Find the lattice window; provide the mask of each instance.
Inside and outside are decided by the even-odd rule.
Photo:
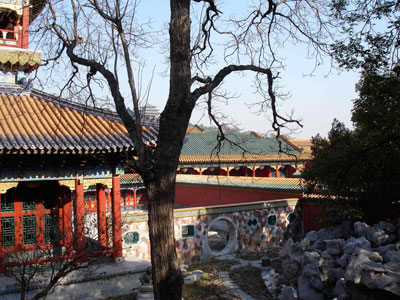
[[[1,220],[1,232],[2,246],[3,248],[16,246],[15,245],[15,230],[14,217],[2,217]]]
[[[5,197],[2,197],[1,202],[1,211],[4,212],[13,212],[14,210],[14,202],[9,200]]]
[[[23,201],[22,203],[22,207],[23,211],[34,211],[36,209],[36,205],[35,201]]]
[[[55,241],[57,230],[57,216],[53,214],[45,214],[44,219],[44,242],[47,243],[51,243]]]
[[[36,242],[36,216],[34,215],[30,215],[28,216],[23,216],[23,243],[24,245],[28,245],[35,244]]]

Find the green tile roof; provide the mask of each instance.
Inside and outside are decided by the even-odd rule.
[[[281,150],[290,154],[300,154],[300,152],[282,139],[268,138],[257,137],[249,133],[236,133],[226,134],[226,138],[233,142],[234,144],[230,143],[226,140],[222,141],[219,151],[216,147],[218,143],[217,136],[217,132],[209,132],[205,133],[187,133],[185,139],[183,147],[181,152],[181,156],[188,155],[240,155],[248,153],[256,155],[269,154],[279,154],[279,141],[281,144]]]

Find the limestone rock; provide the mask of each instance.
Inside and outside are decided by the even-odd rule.
[[[307,237],[310,241],[311,242],[313,243],[319,239],[319,233],[316,231],[311,231],[306,234],[306,239]]]
[[[304,252],[304,251],[308,250],[311,244],[311,242],[306,236],[300,243],[300,250]]]
[[[363,236],[357,239],[354,239],[350,241],[346,241],[346,243],[344,246],[344,253],[348,254],[352,254],[357,248],[360,249],[371,249],[371,243]]]
[[[323,300],[323,296],[322,293],[314,289],[309,283],[309,279],[301,275],[298,279],[298,298],[301,300],[311,300],[309,299],[318,300]]]
[[[342,268],[346,268],[348,264],[350,257],[350,255],[348,254],[343,254],[341,257],[335,260],[336,264],[338,265]]]
[[[279,257],[282,259],[287,258],[289,257],[291,252],[292,252],[292,248],[294,244],[294,242],[292,238],[289,238],[284,244],[282,248],[279,252]]]
[[[341,278],[337,280],[335,287],[333,291],[335,296],[339,297],[341,296],[345,296],[349,297],[346,292],[345,290],[345,286],[346,280],[343,278]],[[342,299],[344,299],[343,297]]]
[[[296,278],[299,274],[299,267],[298,263],[289,259],[282,261],[282,273],[289,279]]]
[[[310,285],[316,290],[320,292],[322,292],[324,287],[324,286],[321,280],[317,278],[312,278],[310,281]]]
[[[298,299],[297,292],[297,291],[294,287],[290,286],[284,286],[282,290],[282,292],[279,299],[282,300],[294,300]]]
[[[373,226],[382,229],[386,232],[391,233],[395,233],[396,231],[396,227],[391,223],[383,221],[381,221],[377,224]]]
[[[345,243],[346,242],[342,239],[334,239],[330,240],[325,240],[326,246],[327,246],[327,250],[330,255],[338,255],[343,251],[343,247]]]
[[[357,236],[359,237],[366,236],[368,232],[369,227],[370,226],[363,222],[355,222],[354,225],[354,230]]]
[[[309,264],[313,265],[314,266],[318,266],[319,261],[320,257],[320,254],[316,251],[312,251],[310,252],[304,252],[303,257],[303,261],[304,265]]]

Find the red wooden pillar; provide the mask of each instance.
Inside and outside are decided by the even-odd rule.
[[[22,250],[23,242],[23,231],[22,210],[22,202],[20,198],[18,197],[17,196],[14,202],[14,208],[15,216],[14,220],[15,228],[15,247],[17,251],[21,251]]]
[[[199,168],[199,175],[202,175],[202,168]]]
[[[275,171],[276,175],[276,178],[279,178],[280,177],[280,173],[279,166],[276,166],[276,173]]]
[[[255,177],[256,175],[256,170],[254,165],[252,168],[252,177]]]
[[[135,186],[133,190],[134,204],[134,209],[136,212],[137,206],[137,191]]]
[[[66,248],[67,256],[73,255],[72,254],[73,233],[72,230],[72,200],[71,193],[69,193],[63,205],[63,214],[62,212],[63,220],[63,243]]]
[[[244,168],[245,175],[244,173],[245,177],[248,177],[248,168],[246,165]]]
[[[121,204],[120,181],[120,177],[115,175],[112,179],[112,221],[113,243],[113,258],[122,257],[122,239],[121,216]]]
[[[105,188],[103,184],[96,184],[97,210],[98,230],[98,234],[99,248],[103,248],[107,247],[107,232],[106,211],[106,207]]]
[[[84,190],[83,179],[75,179],[75,188],[76,198],[74,202],[74,214],[75,236],[75,247],[78,257],[82,255],[81,251],[85,249],[85,245],[84,218],[85,211],[84,194]]]
[[[270,167],[266,167],[268,168],[267,171],[267,177],[272,177],[272,167],[268,166]]]
[[[44,207],[42,204],[43,199],[39,199],[41,198],[37,199],[35,204],[36,208],[36,222],[37,226],[36,227],[37,243],[40,247],[41,246],[44,244],[44,220],[45,216],[44,211]]]
[[[231,168],[227,167],[227,171],[226,176],[230,176],[230,169]]]
[[[20,34],[19,38],[21,42],[21,48],[28,49],[29,47],[29,6],[27,5],[23,7],[22,26],[23,28],[21,34],[22,32],[22,37]]]

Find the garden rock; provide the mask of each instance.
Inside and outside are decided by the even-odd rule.
[[[320,254],[316,251],[313,251],[309,252],[304,252],[303,261],[304,264],[310,264],[314,266],[318,266],[320,258]]]
[[[326,245],[328,253],[331,255],[338,255],[343,251],[343,247],[345,243],[346,242],[342,239],[333,239],[331,240],[325,240]]]
[[[310,231],[303,240],[295,243],[291,238],[286,242],[279,255],[282,262],[282,269],[281,280],[284,274],[290,278],[292,283],[300,273],[301,275],[297,279],[298,288],[296,296],[300,299],[323,299],[323,296],[345,300],[350,298],[345,289],[346,282],[350,283],[357,288],[357,285],[362,285],[372,289],[383,289],[396,295],[400,296],[400,242],[394,244],[396,233],[400,233],[400,218],[399,222],[394,224],[382,221],[377,224],[370,226],[363,222],[347,223],[333,229],[323,229],[319,231]],[[289,287],[286,292],[289,293]]]
[[[319,233],[316,231],[311,231],[306,234],[306,238],[311,242],[313,243],[319,239]]]
[[[355,222],[354,225],[354,230],[357,236],[359,237],[367,235],[369,227],[370,226],[363,222]]]
[[[284,244],[282,248],[279,252],[279,257],[283,259],[289,257],[292,250],[292,248],[294,244],[294,242],[292,238],[289,238]]]
[[[323,300],[323,296],[322,293],[314,289],[309,283],[309,279],[302,275],[302,276],[299,277],[298,282],[298,298],[301,300],[311,300],[309,299],[318,300]]]
[[[282,300],[298,300],[297,291],[294,287],[290,286],[284,286],[282,290],[282,292],[279,299]]]

